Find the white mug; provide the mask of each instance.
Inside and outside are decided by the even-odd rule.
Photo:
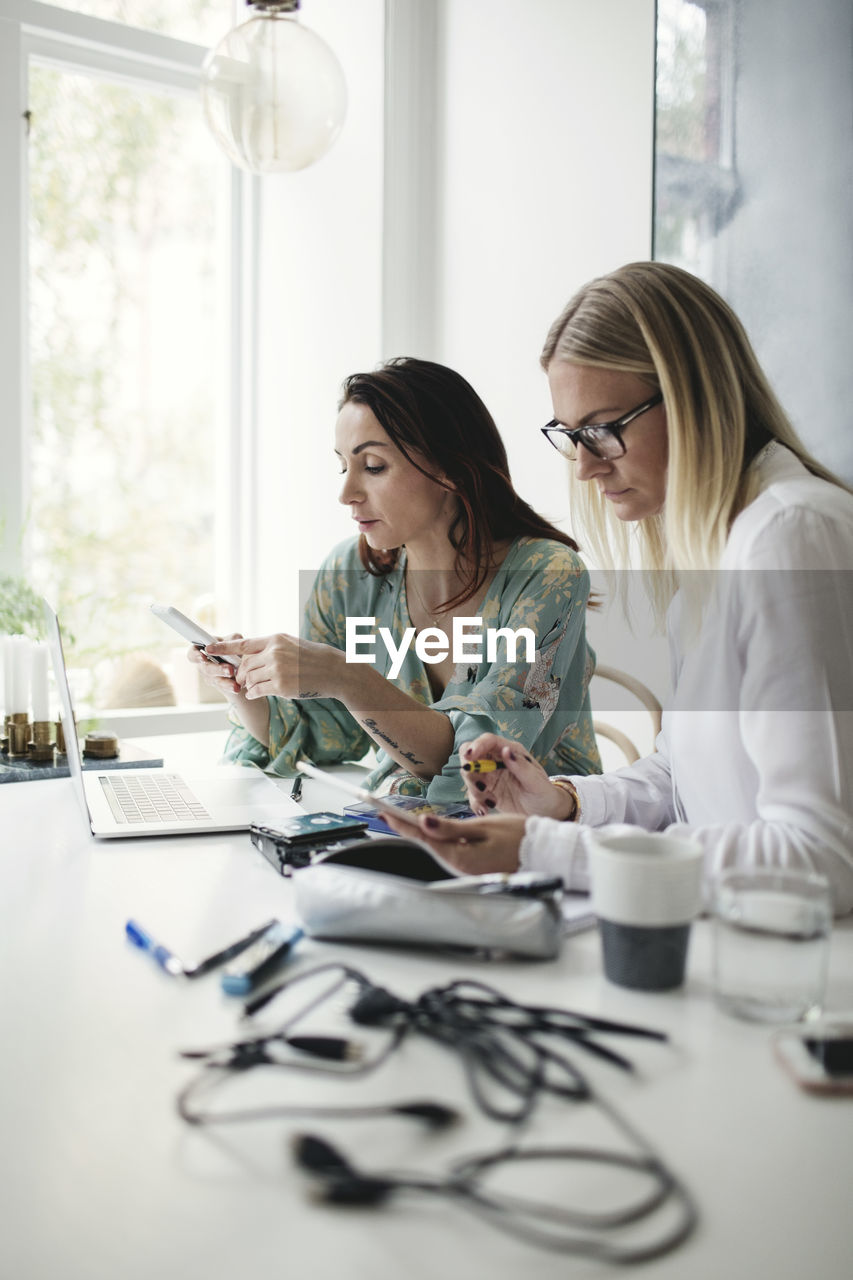
[[[662,926],[686,923],[696,917],[702,909],[703,850],[693,838],[626,828],[590,834],[592,847],[589,859],[592,905],[597,915],[612,922],[640,926]]]
[[[617,985],[648,991],[666,991],[681,985],[684,980],[691,922],[702,908],[703,851],[699,843],[691,839],[625,827],[593,834],[589,862],[592,906],[598,918],[605,976]]]

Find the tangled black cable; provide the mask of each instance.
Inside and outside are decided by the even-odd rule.
[[[408,1029],[403,1025],[394,1027],[384,1047],[372,1059],[363,1059],[359,1046],[344,1037],[294,1034],[296,1028],[309,1014],[339,994],[349,981],[357,984],[360,994],[373,988],[363,973],[344,965],[327,964],[303,972],[275,989],[277,994],[324,973],[334,974],[332,982],[298,1009],[276,1031],[252,1036],[212,1049],[181,1051],[181,1057],[203,1061],[204,1069],[181,1090],[176,1101],[179,1114],[188,1123],[199,1126],[297,1116],[309,1116],[340,1119],[396,1115],[421,1120],[431,1128],[442,1128],[458,1120],[458,1111],[437,1102],[417,1100],[367,1106],[282,1105],[212,1111],[199,1109],[194,1103],[201,1091],[210,1091],[258,1066],[309,1072],[321,1072],[347,1078],[365,1077],[381,1066],[400,1045]]]
[[[636,1154],[586,1147],[509,1147],[457,1161],[444,1179],[391,1171],[362,1172],[329,1143],[315,1135],[303,1134],[294,1139],[295,1161],[322,1184],[318,1199],[325,1203],[352,1206],[378,1206],[388,1201],[392,1195],[408,1191],[446,1196],[508,1234],[541,1248],[586,1256],[621,1264],[643,1262],[665,1255],[690,1236],[699,1218],[687,1189],[648,1147]],[[556,1160],[605,1165],[646,1176],[650,1184],[649,1190],[621,1208],[595,1213],[488,1191],[484,1177],[502,1165]],[[675,1221],[656,1238],[637,1243],[618,1244],[606,1239],[604,1233],[634,1226],[670,1204],[675,1207]]]
[[[665,1041],[666,1036],[656,1031],[543,1006],[519,1006],[485,983],[462,979],[443,987],[429,989],[413,1002],[403,1001],[383,988],[370,986],[349,1010],[355,1023],[418,1032],[448,1046],[460,1054],[472,1094],[480,1109],[492,1119],[518,1124],[529,1117],[542,1092],[577,1100],[590,1097],[589,1085],[572,1062],[547,1044],[546,1036],[567,1040],[625,1070],[634,1070],[629,1060],[591,1038],[596,1031]],[[485,1085],[490,1081],[508,1093],[511,1103],[502,1106],[488,1098]]]
[[[331,1072],[350,1079],[380,1068],[411,1033],[421,1034],[455,1051],[460,1056],[473,1100],[487,1117],[521,1127],[543,1095],[595,1104],[635,1150],[622,1152],[581,1146],[510,1146],[457,1161],[444,1178],[397,1171],[362,1171],[321,1137],[300,1134],[294,1147],[296,1162],[316,1179],[318,1196],[326,1203],[375,1206],[404,1191],[443,1195],[518,1238],[541,1247],[622,1263],[645,1261],[668,1252],[692,1234],[698,1214],[688,1191],[643,1137],[593,1088],[559,1044],[571,1044],[627,1072],[634,1071],[631,1061],[593,1037],[616,1034],[665,1041],[664,1033],[550,1007],[518,1005],[484,982],[462,980],[427,990],[411,1002],[373,984],[362,972],[334,962],[308,970],[282,983],[276,992],[294,992],[302,982],[329,973],[333,981],[296,1010],[276,1031],[243,1039],[220,1049],[184,1053],[205,1060],[205,1071],[179,1094],[178,1111],[189,1123],[204,1124],[292,1115],[352,1118],[398,1115],[418,1119],[436,1129],[455,1121],[458,1112],[442,1103],[420,1100],[359,1107],[283,1106],[212,1112],[199,1111],[190,1104],[204,1081],[227,1079],[258,1065]],[[490,1175],[506,1166],[556,1160],[611,1166],[639,1176],[644,1187],[629,1203],[597,1213],[498,1193],[487,1186]],[[297,1028],[309,1014],[337,995],[351,982],[358,991],[347,1012],[355,1025],[384,1028],[390,1035],[384,1047],[368,1061],[351,1057],[353,1045],[347,1038],[298,1035]],[[616,1243],[605,1234],[634,1226],[671,1207],[671,1222],[652,1240]]]

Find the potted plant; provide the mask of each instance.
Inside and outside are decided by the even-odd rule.
[[[40,640],[45,638],[45,631],[41,597],[29,585],[22,577],[0,576],[0,635],[25,635],[32,639]]]

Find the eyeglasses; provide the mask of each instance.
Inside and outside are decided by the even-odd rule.
[[[599,423],[574,429],[563,426],[555,419],[540,429],[546,438],[565,458],[574,461],[578,455],[578,446],[582,444],[592,455],[600,459],[611,460],[626,454],[626,447],[622,438],[622,431],[634,420],[663,401],[663,394],[659,392],[652,397],[618,419],[607,423]]]

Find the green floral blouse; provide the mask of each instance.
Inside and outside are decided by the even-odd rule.
[[[458,663],[441,698],[433,700],[425,666],[411,644],[394,683],[414,698],[449,716],[454,730],[454,750],[442,770],[428,783],[403,769],[382,749],[377,750],[378,764],[365,783],[372,790],[425,796],[434,803],[454,802],[465,795],[459,769],[459,747],[486,731],[517,741],[553,775],[601,773],[601,766],[594,735],[587,687],[596,662],[585,636],[585,614],[590,580],[581,559],[565,545],[551,540],[516,538],[487,590],[480,613],[484,633],[487,628],[531,629],[536,637],[536,661],[528,664],[523,643],[519,644],[512,663],[501,640],[495,660],[482,663]],[[374,743],[342,703],[334,699],[291,699],[270,697],[270,746],[260,743],[232,716],[233,728],[226,746],[226,760],[253,762],[283,777],[295,774],[295,760],[305,756],[319,766],[361,759]],[[412,626],[405,591],[405,549],[396,568],[384,578],[371,575],[362,567],[355,538],[336,546],[318,571],[301,630],[303,638],[346,649],[346,617],[374,617],[376,628],[388,627],[398,647],[405,629]],[[386,676],[392,661],[383,642],[376,640],[376,668]]]

